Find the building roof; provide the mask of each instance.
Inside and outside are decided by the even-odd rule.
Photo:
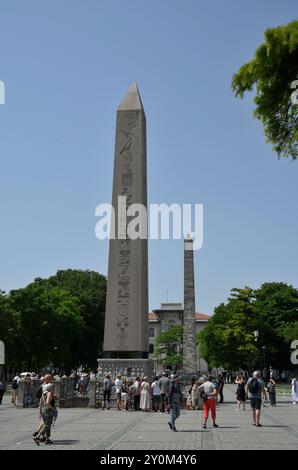
[[[160,311],[161,310],[172,310],[170,311],[177,310],[182,310],[183,308],[182,303],[178,302],[171,303],[167,302],[168,303],[161,303]]]
[[[195,314],[196,318],[196,321],[203,321],[201,320],[208,321],[210,319],[210,315],[205,314],[201,313],[197,313]]]
[[[149,322],[159,322],[159,319],[158,319],[156,314],[153,312],[149,312],[148,317],[149,315]]]
[[[195,314],[196,320],[197,322],[204,321],[208,321],[210,318],[210,316],[206,314],[201,313],[197,313]],[[157,315],[153,312],[149,312],[148,316],[149,318],[149,322],[158,322],[160,321]]]

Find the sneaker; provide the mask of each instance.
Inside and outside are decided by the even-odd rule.
[[[213,425],[214,428],[218,428],[219,427],[215,422]]]
[[[33,438],[33,440],[39,447],[40,444],[39,439],[37,436]]]
[[[171,430],[173,430],[173,426],[171,422],[168,422],[168,424]]]
[[[262,424],[258,423],[257,425],[256,423],[256,427],[263,427]]]
[[[36,437],[39,433],[37,431],[33,433],[33,437]]]
[[[175,426],[173,428],[174,433],[175,432],[177,432],[177,430]]]
[[[203,426],[203,429],[206,429],[206,424],[203,424],[202,428]]]
[[[45,444],[53,444],[53,441],[49,439],[48,438],[45,442]]]

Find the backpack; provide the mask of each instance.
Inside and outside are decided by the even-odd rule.
[[[103,384],[103,390],[106,391],[111,391],[112,389],[112,384],[111,380],[108,379],[104,379]]]
[[[251,394],[257,394],[259,391],[260,385],[258,379],[254,378],[249,382],[248,387],[248,389]]]
[[[38,389],[36,393],[36,398],[39,399],[41,398],[43,390],[42,385],[38,388]]]
[[[12,389],[15,390],[18,388],[18,383],[17,379],[14,379],[12,383]]]

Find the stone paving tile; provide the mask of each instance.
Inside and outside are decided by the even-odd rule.
[[[279,402],[276,408],[267,407],[262,410],[262,428],[256,428],[251,425],[251,411],[247,403],[247,411],[235,411],[234,392],[236,386],[226,385],[224,389],[225,398],[229,401],[217,407],[217,421],[220,427],[216,429],[211,428],[210,421],[206,430],[202,430],[203,415],[201,411],[187,411],[183,410],[177,422],[178,433],[171,432],[167,423],[170,415],[158,413],[125,412],[94,410],[86,408],[78,409],[60,409],[56,426],[52,429],[52,437],[55,442],[55,446],[36,445],[32,439],[32,433],[38,424],[38,409],[16,409],[9,405],[9,398],[5,397],[4,405],[0,406],[0,449],[9,449],[13,450],[22,449],[47,450],[55,449],[68,450],[84,449],[121,450],[133,449],[150,450],[244,449],[298,449],[298,407],[286,401]]]

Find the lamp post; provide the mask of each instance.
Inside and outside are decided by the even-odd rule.
[[[264,345],[262,346],[263,356],[263,372],[265,378],[266,376],[266,346]]]
[[[259,329],[258,331],[257,329],[253,331],[254,336],[256,344],[258,343],[259,333]]]
[[[57,355],[58,347],[56,346],[54,346],[54,359],[53,363],[54,362],[53,366],[54,370],[54,373],[58,372],[56,370]]]

